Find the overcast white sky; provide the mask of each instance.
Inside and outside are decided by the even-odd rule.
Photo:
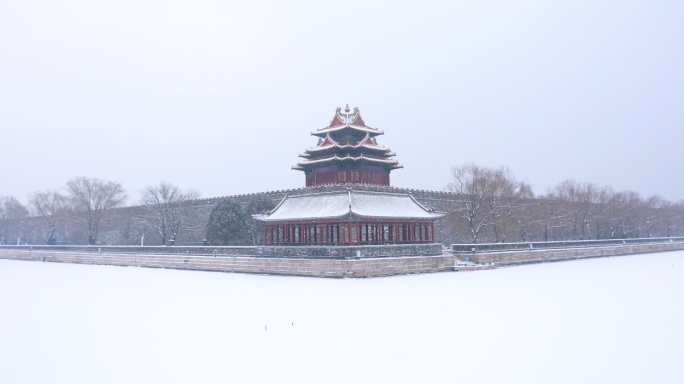
[[[196,188],[206,197],[303,187],[304,174],[290,169],[300,152],[316,143],[310,132],[328,124],[337,106],[359,107],[367,124],[385,130],[378,143],[392,147],[405,169],[392,172],[393,186],[440,190],[450,181],[449,166],[471,162],[486,166],[508,165],[518,177],[531,183],[537,194],[567,178],[610,185],[617,189],[633,189],[645,195],[660,194],[671,200],[684,199],[684,128],[684,1],[505,1],[393,2],[367,1],[324,2],[196,1],[179,2],[99,1],[2,1],[0,5],[0,195],[14,195],[24,202],[27,192],[60,187],[72,176],[88,176],[121,182],[135,202],[141,188],[165,180],[186,188]]]

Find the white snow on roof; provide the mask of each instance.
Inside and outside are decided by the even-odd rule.
[[[360,131],[375,135],[380,135],[384,134],[384,131],[374,128],[357,126],[348,124],[345,125],[332,127],[326,127],[319,129],[315,132],[311,132],[311,135],[317,136],[326,134],[332,132],[338,131],[349,128]]]
[[[429,211],[407,194],[400,194],[353,191],[342,192],[313,194],[309,195],[289,196],[285,197],[277,207],[268,214],[255,215],[254,218],[261,221],[285,221],[326,219],[343,217],[351,213],[356,216],[368,218],[424,219],[432,219],[441,218],[445,214]]]
[[[344,157],[340,157],[336,155],[317,159],[306,159],[298,163],[299,166],[304,165],[324,162],[337,160],[342,161],[346,160],[357,161],[364,160],[389,164],[399,164],[396,160],[389,158],[380,158],[370,157],[362,155],[355,157],[348,155]]]

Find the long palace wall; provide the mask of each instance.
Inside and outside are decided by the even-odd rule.
[[[329,185],[228,196],[224,197],[233,199],[246,206],[252,200],[259,197],[264,197],[272,199],[274,203],[278,203],[287,195],[296,195],[325,192],[341,191],[351,188],[355,190],[400,193],[409,193],[423,205],[444,212],[452,211],[456,200],[456,195],[446,192],[428,191],[367,184],[333,184]],[[111,227],[103,231],[98,238],[98,243],[105,245],[133,245],[141,243],[140,234],[136,225],[140,222],[133,219],[148,214],[142,206],[129,206],[114,210]],[[205,229],[211,210],[223,197],[216,197],[196,200],[191,203],[191,213],[184,223],[185,227],[192,228],[182,230],[178,235],[178,244],[193,245],[201,244],[206,235]],[[445,219],[440,219],[435,222],[435,238],[437,243],[448,244],[466,241],[458,237],[458,232],[451,222]],[[86,240],[76,228],[71,228],[67,225],[62,225],[55,234],[58,241],[65,241],[75,245],[80,244],[86,244]],[[148,229],[144,239],[144,245],[161,245],[161,238],[155,233]],[[32,239],[31,244],[44,244],[48,235],[37,230]],[[30,227],[43,228],[43,219],[39,217],[33,217],[28,219]],[[8,238],[7,242],[11,244],[15,239]]]
[[[409,193],[422,204],[430,208],[445,212],[452,211],[457,198],[453,193],[399,188],[387,186],[364,184],[333,184],[329,185],[237,195],[200,199],[191,202],[191,214],[186,223],[188,227],[193,227],[197,230],[185,230],[179,233],[178,244],[200,244],[205,237],[205,227],[212,209],[222,198],[231,198],[245,206],[253,199],[263,197],[269,198],[276,204],[286,196],[325,192],[343,191],[349,188],[356,190],[397,193]],[[130,206],[121,208],[115,210],[114,227],[101,235],[99,240],[104,244],[111,245],[124,245],[141,244],[132,219],[130,218],[146,214],[142,206]],[[435,222],[435,240],[440,243],[447,244],[464,241],[457,236],[458,231],[446,219],[440,219]],[[77,236],[57,233],[58,240],[69,240],[74,244],[84,244],[85,239],[78,241]],[[148,233],[144,241],[146,245],[160,245],[158,237],[153,233]]]

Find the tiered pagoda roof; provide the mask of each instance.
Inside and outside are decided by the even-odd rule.
[[[343,112],[339,107],[328,126],[318,129],[310,134],[319,138],[318,144],[299,155],[302,159],[293,169],[305,171],[308,176],[316,172],[336,170],[340,171],[355,170],[364,170],[380,172],[386,175],[389,181],[389,171],[404,167],[391,157],[397,155],[386,147],[379,145],[375,137],[385,133],[381,130],[368,126],[360,115],[358,107],[351,114],[348,104]]]

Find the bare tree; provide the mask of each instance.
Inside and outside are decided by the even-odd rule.
[[[645,223],[648,238],[651,238],[656,230],[660,222],[664,220],[662,209],[666,206],[666,200],[658,195],[656,195],[649,198],[642,203],[643,217],[644,225]]]
[[[677,203],[666,202],[665,206],[662,208],[662,212],[661,217],[665,227],[664,229],[667,237],[678,236],[680,231],[684,226],[684,201],[681,201]]]
[[[564,201],[556,194],[551,191],[546,195],[538,200],[539,212],[537,219],[543,230],[544,241],[549,241],[551,236],[558,240],[564,240],[567,217],[566,207]]]
[[[467,164],[460,167],[452,167],[452,182],[446,187],[452,192],[458,193],[458,205],[454,211],[467,221],[471,242],[477,243],[479,236],[486,227],[492,226],[496,241],[505,241],[507,225],[514,212],[520,208],[522,200],[533,196],[529,185],[516,181],[511,171],[505,167],[494,169],[477,166],[473,164]]]
[[[140,239],[140,246],[144,246],[145,242],[145,238],[149,231],[155,231],[150,226],[147,219],[141,216],[134,216],[129,218],[131,219],[130,225],[131,229],[135,232],[136,237]]]
[[[602,231],[602,223],[609,223],[611,219],[610,216],[610,202],[612,201],[614,193],[613,189],[610,187],[600,187],[597,192],[596,202],[596,206],[594,212],[593,220],[595,221],[596,239],[600,239]]]
[[[598,210],[598,206],[601,190],[595,184],[578,182],[571,179],[561,183],[552,190],[549,194],[550,197],[558,199],[564,203],[564,211],[566,214],[565,226],[571,231],[571,236],[573,240],[584,240],[585,236],[591,238],[590,231],[591,222]]]
[[[460,167],[452,167],[451,171],[452,175],[452,182],[447,186],[448,190],[457,194],[460,203],[455,211],[459,213],[461,217],[467,220],[469,230],[472,243],[477,243],[478,237],[480,233],[489,223],[491,219],[491,215],[486,211],[488,200],[492,194],[493,186],[493,178],[489,169],[485,168],[481,168],[473,164],[467,164]]]
[[[191,212],[191,202],[199,198],[199,192],[192,190],[184,192],[178,187],[166,182],[161,182],[160,184],[145,188],[142,192],[141,203],[147,212],[147,215],[140,217],[148,226],[155,229],[162,239],[162,244],[166,245],[167,240],[170,236],[175,243],[178,233],[183,229],[195,229],[185,225],[185,222]]]
[[[14,239],[17,238],[17,242],[18,245],[21,241],[23,237],[26,242],[26,229],[27,229],[25,220],[29,213],[28,209],[23,205],[14,197],[9,196],[7,197],[0,197],[0,244],[5,244],[9,242],[14,243]]]
[[[120,183],[114,182],[108,182],[95,178],[77,177],[67,181],[67,190],[69,194],[69,208],[67,218],[81,230],[88,240],[88,244],[93,245],[96,243],[98,236],[102,230],[110,225],[111,214],[111,210],[122,205],[126,199],[126,195]]]
[[[493,178],[493,190],[487,205],[489,213],[492,217],[491,227],[493,228],[496,242],[505,242],[507,237],[507,231],[509,222],[512,217],[523,215],[526,211],[522,210],[524,201],[534,198],[530,185],[526,183],[517,181],[511,171],[506,166],[492,172]]]
[[[66,199],[57,191],[48,191],[44,192],[35,192],[29,196],[29,202],[35,214],[43,219],[47,235],[46,236],[46,244],[50,244],[50,243],[64,214]]]

